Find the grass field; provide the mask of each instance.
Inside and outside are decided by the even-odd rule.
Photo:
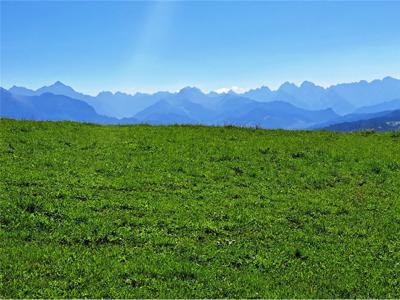
[[[63,122],[36,122],[2,120],[0,126],[0,298],[38,297],[191,298],[197,297],[318,298],[400,298],[400,133],[383,133],[365,132],[346,134],[328,132],[280,131],[226,127],[177,126],[103,126]]]

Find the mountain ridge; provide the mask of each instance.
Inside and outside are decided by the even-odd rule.
[[[380,116],[364,120],[360,120],[351,122],[347,122],[335,124],[324,128],[322,128],[326,130],[347,132],[364,130],[385,131],[391,131],[400,130],[400,110],[396,110],[394,111],[390,111]]]
[[[157,124],[166,124],[181,123],[215,125],[228,124],[234,124],[242,126],[259,126],[267,128],[306,129],[322,128],[342,122],[353,122],[381,116],[381,112],[390,111],[400,108],[400,80],[392,77],[387,77],[369,82],[363,80],[358,82],[333,85],[327,88],[321,87],[310,81],[304,81],[299,85],[288,82],[283,83],[278,89],[272,91],[269,87],[264,86],[241,93],[230,91],[220,93],[212,92],[206,93],[194,86],[187,86],[176,92],[157,92],[152,94],[140,93],[131,94],[120,92],[101,91],[95,96],[86,95],[59,81],[47,86],[33,90],[19,86],[12,86],[7,92],[15,98],[14,102],[7,102],[8,108],[13,107],[25,115],[29,106],[36,108],[32,103],[41,100],[51,101],[51,97],[59,101],[67,101],[56,96],[64,96],[70,98],[66,103],[73,109],[73,103],[81,105],[83,103],[71,101],[76,99],[86,104],[99,116],[109,118],[106,122],[115,123],[146,122]],[[70,117],[79,119],[79,112],[74,110],[75,115]],[[47,111],[48,117],[52,118],[52,111]],[[54,115],[61,115],[55,107]],[[42,102],[41,108],[45,109],[46,105]],[[36,97],[34,101],[28,97]],[[86,106],[83,111],[89,111]],[[40,116],[40,111],[34,113]]]
[[[59,81],[48,86],[44,86],[35,90],[14,86],[10,88],[10,92],[27,96],[38,95],[45,92],[64,95],[87,102],[99,113],[118,118],[131,116],[162,99],[170,99],[174,97],[185,97],[194,102],[193,98],[201,99],[203,105],[206,98],[217,98],[224,94],[231,94],[246,97],[261,102],[283,101],[308,110],[315,110],[329,108],[342,115],[350,113],[364,106],[374,105],[400,97],[400,80],[393,77],[388,76],[381,79],[376,79],[368,82],[364,80],[350,83],[341,83],[325,88],[307,80],[298,85],[285,81],[277,90],[272,90],[266,85],[240,93],[230,91],[218,94],[214,92],[205,93],[198,88],[188,86],[181,89],[177,92],[167,92],[145,93],[138,92],[131,94],[120,92],[113,93],[106,91],[99,92],[96,96],[92,96],[77,92],[71,87]]]

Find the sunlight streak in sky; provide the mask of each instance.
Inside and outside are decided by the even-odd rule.
[[[143,70],[144,65],[151,73],[152,66],[156,66],[159,60],[159,56],[171,28],[171,22],[173,17],[175,6],[174,2],[150,2],[147,11],[147,15],[141,25],[140,36],[135,37],[136,41],[131,50],[132,56],[123,67],[122,73],[133,74],[140,77],[140,74],[135,74],[139,70]],[[134,81],[132,84],[135,85]]]

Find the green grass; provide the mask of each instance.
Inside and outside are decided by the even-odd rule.
[[[312,298],[400,298],[400,134],[365,132],[346,134],[328,132],[280,131],[226,127],[177,126],[102,126],[64,122],[36,122],[3,120],[0,127],[0,298],[40,297],[187,298],[201,297]]]

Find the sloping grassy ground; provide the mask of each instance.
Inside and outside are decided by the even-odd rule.
[[[326,132],[275,131],[221,127],[174,126],[162,127],[140,126],[102,126],[62,122],[37,122],[0,120],[0,297],[85,297],[144,298],[243,297],[272,298],[310,297],[329,298],[333,297],[400,298],[400,133],[363,133],[343,134]]]

